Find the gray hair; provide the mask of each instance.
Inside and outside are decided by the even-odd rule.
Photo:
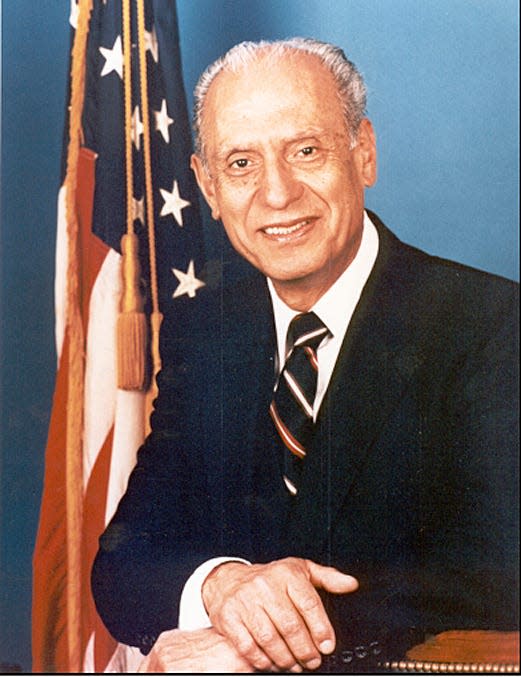
[[[289,52],[302,52],[316,56],[333,76],[338,88],[338,93],[343,110],[347,129],[353,144],[360,124],[365,115],[366,103],[366,87],[361,75],[353,63],[347,59],[342,49],[331,44],[313,39],[296,37],[290,39],[273,41],[243,42],[235,46],[209,66],[200,77],[194,91],[193,125],[195,136],[195,151],[207,168],[207,161],[202,131],[205,103],[207,94],[212,83],[220,72],[225,71],[236,73],[261,56],[268,56],[280,59]]]

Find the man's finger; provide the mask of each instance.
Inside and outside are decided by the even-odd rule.
[[[306,560],[311,582],[314,586],[336,594],[344,594],[354,592],[359,586],[357,579],[352,576],[343,573],[332,567],[320,565],[310,560]]]
[[[292,605],[279,605],[272,610],[271,616],[273,622],[280,634],[282,640],[288,648],[290,657],[308,670],[313,670],[320,666],[321,658],[320,653],[307,625],[306,621],[299,608],[293,601],[290,594],[289,596]],[[288,669],[288,666],[277,663],[282,669]],[[310,589],[314,592],[313,588]]]
[[[240,655],[244,657],[250,664],[254,668],[261,671],[270,671],[275,667],[275,663],[262,646],[242,621],[237,621],[232,627],[228,628],[228,636]]]
[[[271,660],[278,670],[290,671],[294,672],[299,671],[299,656],[293,653],[288,645],[286,636],[280,632],[276,624],[284,618],[284,613],[282,613],[282,618],[278,615],[281,613],[280,608],[273,607],[269,613],[265,610],[261,610],[257,609],[254,615],[250,616],[247,620],[247,626],[257,644],[261,649]],[[306,628],[293,609],[291,614],[294,619],[293,627],[301,626],[302,631],[307,635],[312,650],[312,641]],[[290,613],[286,612],[285,616],[287,619]]]
[[[317,650],[323,654],[329,654],[334,650],[336,642],[335,633],[324,607],[321,599],[314,587],[307,580],[305,585],[290,583],[288,586],[288,595],[306,624],[313,643]]]

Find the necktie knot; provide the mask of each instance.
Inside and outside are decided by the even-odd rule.
[[[286,345],[286,358],[287,360],[294,348],[299,347],[311,347],[315,352],[319,345],[328,332],[327,328],[317,315],[313,311],[295,316],[291,322],[288,329]]]

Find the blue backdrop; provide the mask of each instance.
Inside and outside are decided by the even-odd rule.
[[[367,202],[401,238],[434,253],[512,278],[518,278],[518,117],[519,113],[518,56],[519,13],[517,0],[391,0],[177,0],[185,82],[191,106],[191,91],[201,69],[238,40],[308,35],[340,44],[365,75],[369,91],[368,111],[377,131],[379,148],[379,182],[367,195]],[[54,382],[53,297],[54,238],[69,38],[68,0],[5,0],[2,9],[2,133],[0,265],[1,358],[0,485],[0,662],[15,662],[30,670],[30,620],[31,560],[38,517],[46,436]],[[218,239],[218,225],[208,224],[206,241],[210,251]]]

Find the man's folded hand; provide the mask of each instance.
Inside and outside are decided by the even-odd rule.
[[[304,669],[313,670],[321,665],[321,654],[328,654],[334,651],[336,641],[333,629],[316,588],[320,588],[333,593],[343,594],[352,592],[358,588],[357,580],[331,567],[326,567],[305,559],[288,558],[265,564],[248,565],[236,562],[227,562],[214,569],[205,580],[202,591],[204,603],[213,627],[229,639],[237,651],[253,668],[263,671],[284,671],[300,672]]]
[[[253,671],[249,663],[237,653],[230,642],[212,628],[199,629],[201,630],[185,631],[176,629],[164,632],[159,637],[151,651],[138,668],[138,673],[247,673]]]

